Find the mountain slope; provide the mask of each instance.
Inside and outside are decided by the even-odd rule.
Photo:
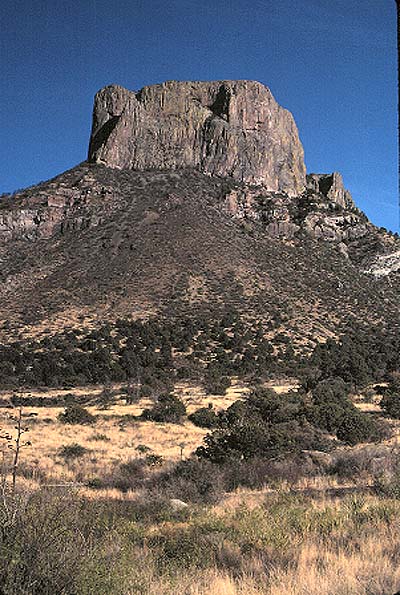
[[[327,202],[323,193],[305,193],[300,201],[252,187],[253,194],[263,194],[265,202],[288,200],[297,213],[296,233],[281,234],[268,227],[271,222],[250,206],[244,217],[231,212],[232,197],[248,193],[249,187],[231,180],[211,177],[190,169],[170,172],[117,170],[94,164],[84,163],[50,181],[29,189],[17,196],[1,201],[2,222],[8,222],[9,233],[3,233],[0,255],[2,261],[0,295],[4,337],[14,337],[17,330],[29,335],[80,325],[99,326],[102,322],[130,315],[136,317],[190,315],[202,309],[216,311],[234,309],[244,317],[264,321],[268,334],[288,330],[298,346],[339,334],[352,320],[393,325],[399,321],[398,291],[386,277],[379,280],[363,272],[359,256],[352,261],[343,251],[356,252],[353,244],[361,241],[359,237],[335,241],[314,235],[307,224],[311,211],[315,213],[315,199]],[[371,239],[381,246],[397,241],[380,233],[367,221],[363,241],[367,247]]]

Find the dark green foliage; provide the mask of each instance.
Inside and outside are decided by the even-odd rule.
[[[257,457],[273,458],[286,453],[297,452],[303,449],[327,449],[328,443],[321,431],[307,421],[304,414],[304,405],[300,396],[295,393],[281,396],[270,390],[258,389],[252,392],[246,401],[238,401],[229,407],[222,418],[221,427],[215,430],[205,438],[205,445],[196,450],[198,455],[219,463],[232,459],[239,460]]]
[[[354,411],[354,407],[349,397],[349,388],[341,378],[330,378],[325,380],[318,382],[312,391],[311,402],[306,410],[307,418],[313,424],[331,433],[335,433],[343,417]]]
[[[277,395],[273,390],[259,389],[253,390],[246,401],[237,401],[219,416],[219,426],[204,438],[204,445],[197,449],[197,455],[221,464],[229,460],[239,461],[260,458],[274,459],[281,456],[298,453],[304,450],[326,450],[330,448],[331,440],[326,433],[336,435],[339,440],[352,444],[365,441],[377,441],[387,436],[387,428],[382,422],[378,422],[371,416],[356,409],[348,396],[348,388],[341,378],[321,381],[316,385],[311,393],[300,392]]]
[[[285,304],[279,304],[268,324],[253,320],[241,321],[237,313],[211,310],[187,317],[161,318],[144,321],[119,320],[96,330],[85,329],[44,338],[40,341],[18,341],[0,347],[0,386],[12,387],[17,385],[68,386],[126,381],[127,401],[156,393],[170,391],[177,378],[186,378],[203,383],[208,393],[224,394],[231,381],[231,377],[237,375],[247,382],[285,375],[300,377],[309,391],[320,381],[332,377],[340,377],[351,385],[362,385],[371,381],[383,381],[399,367],[400,340],[398,335],[387,330],[351,325],[339,341],[330,340],[317,346],[311,356],[301,357],[295,353],[291,339],[287,333],[279,332],[270,341],[265,338],[266,333],[286,322]]]
[[[358,327],[348,331],[338,342],[329,339],[325,344],[317,346],[306,366],[319,370],[319,377],[327,378],[332,377],[341,377],[344,381],[357,385],[363,385],[369,382],[382,380],[390,373],[400,369],[400,337],[398,333],[367,327]]]
[[[400,419],[400,392],[393,392],[387,391],[382,398],[380,405],[385,414],[391,417],[396,419]]]
[[[83,407],[79,405],[71,405],[66,407],[63,413],[60,413],[58,417],[59,421],[65,424],[91,424],[95,423],[96,419],[88,410]]]
[[[392,376],[388,386],[383,388],[383,396],[381,400],[380,405],[385,414],[391,417],[396,419],[400,419],[400,374],[395,372]]]
[[[205,375],[205,389],[208,394],[213,394],[224,395],[231,384],[230,378],[226,374],[229,369],[229,359],[226,355],[225,351],[222,350],[224,355],[223,359],[220,355],[208,365]]]
[[[355,409],[355,410],[346,412],[342,417],[338,424],[336,432],[338,439],[350,445],[354,445],[361,442],[376,442],[387,437],[386,427],[381,423],[377,422],[374,418],[369,415]]]
[[[309,396],[305,411],[307,418],[312,424],[332,434],[336,434],[338,439],[351,445],[363,442],[378,441],[384,437],[386,431],[384,425],[378,422],[370,415],[362,412],[354,406],[349,396],[349,386],[340,378],[330,378],[317,383]]]
[[[230,375],[237,374],[244,376],[254,373],[260,374],[274,368],[273,345],[264,339],[265,330],[258,321],[248,322],[245,327],[235,312],[227,311],[217,312],[211,311],[196,316],[145,321],[117,320],[113,325],[107,324],[96,330],[83,329],[79,331],[46,337],[40,341],[18,342],[0,347],[0,385],[13,387],[19,384],[31,386],[68,386],[126,381],[125,390],[129,402],[140,394],[149,396],[154,392],[170,390],[176,377],[193,379],[203,382],[209,392],[222,395],[230,384]],[[283,373],[289,363],[283,362]]]
[[[215,412],[211,403],[209,406],[200,408],[188,416],[188,419],[195,425],[199,427],[212,429],[211,428],[216,428],[219,422],[219,417]]]
[[[164,460],[162,456],[154,453],[150,453],[145,456],[145,463],[150,467],[159,467],[163,465]]]
[[[59,456],[67,460],[70,460],[82,457],[90,451],[78,443],[73,443],[73,444],[62,446],[59,451]]]
[[[179,422],[186,413],[186,408],[183,402],[177,397],[171,394],[160,395],[157,401],[151,409],[144,410],[142,414],[142,419],[158,422],[170,422],[175,423]]]

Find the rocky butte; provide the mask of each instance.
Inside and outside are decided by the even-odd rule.
[[[242,186],[226,194],[224,210],[236,219],[262,220],[269,236],[292,238],[303,231],[310,236],[337,244],[345,258],[349,255],[348,243],[356,241],[372,232],[374,227],[356,207],[338,172],[330,174],[306,174],[303,149],[293,116],[276,102],[270,90],[259,82],[243,80],[234,81],[225,80],[208,82],[184,82],[172,81],[145,87],[138,92],[130,91],[118,85],[106,86],[95,95],[92,128],[88,156],[89,162],[120,170],[176,170],[193,169],[213,177],[230,178]],[[379,264],[381,274],[388,274],[393,268],[391,259]],[[365,263],[369,273],[373,271],[369,264]],[[399,259],[395,256],[395,268]]]
[[[295,122],[291,114],[277,103],[269,89],[257,81],[237,81],[191,82],[170,81],[157,85],[145,87],[137,93],[116,85],[107,86],[97,93],[94,104],[92,131],[89,150],[89,161],[103,164],[111,168],[142,170],[195,168],[204,173],[215,176],[228,177],[244,183],[261,185],[272,191],[283,191],[292,196],[300,194],[305,189],[306,175],[302,147]]]
[[[0,319],[8,321],[0,330],[7,337],[21,327],[28,333],[71,326],[82,327],[82,315],[94,329],[102,321],[123,318],[192,316],[205,309],[239,311],[267,325],[272,334],[287,327],[301,350],[304,342],[340,334],[349,319],[399,321],[398,286],[400,271],[400,242],[395,236],[375,227],[355,205],[339,173],[306,173],[302,146],[292,114],[278,105],[268,88],[255,81],[168,82],[132,92],[114,84],[103,88],[95,96],[88,160],[46,182],[0,199]]]

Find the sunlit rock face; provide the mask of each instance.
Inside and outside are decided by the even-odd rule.
[[[142,170],[195,168],[208,175],[226,177],[249,184],[261,185],[272,191],[282,191],[292,196],[298,195],[305,189],[306,175],[302,147],[295,122],[291,114],[277,103],[268,88],[257,82],[249,81],[181,82],[171,81],[147,87],[136,93],[115,85],[105,87],[96,94],[93,113],[93,121],[89,152],[89,161],[100,163],[113,168]]]
[[[312,173],[307,176],[307,188],[325,196],[329,200],[343,208],[355,207],[353,200],[349,191],[345,189],[342,177],[339,172],[334,172],[331,174],[318,174]]]

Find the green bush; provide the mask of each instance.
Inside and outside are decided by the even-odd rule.
[[[73,443],[71,444],[62,446],[59,450],[59,456],[67,460],[80,458],[90,451],[78,443]]]
[[[146,455],[144,460],[147,466],[152,467],[159,467],[163,465],[164,461],[163,457],[161,455],[153,454],[155,453],[151,453]]]
[[[219,422],[219,417],[215,412],[211,403],[207,407],[203,407],[197,410],[188,416],[188,419],[195,425],[202,428],[206,428],[211,429],[217,427]]]
[[[218,463],[222,463],[228,460],[239,460],[265,457],[269,458],[291,453],[298,452],[303,449],[310,449],[327,450],[329,442],[320,430],[314,426],[305,419],[303,401],[300,395],[293,393],[278,395],[274,391],[263,389],[256,389],[251,393],[246,401],[238,401],[231,405],[221,417],[221,426],[205,437],[203,446],[197,449],[197,455]]]
[[[306,408],[307,419],[316,426],[331,433],[335,433],[344,416],[352,415],[355,409],[349,397],[349,392],[348,385],[340,378],[329,378],[317,383],[312,390],[312,394],[311,401]]]
[[[222,375],[217,378],[213,378],[207,379],[205,385],[205,389],[207,394],[221,395],[225,395],[226,391],[229,387],[231,385],[231,381],[229,377],[225,375]]]
[[[380,440],[386,437],[388,430],[386,425],[376,420],[369,414],[362,412],[355,407],[349,396],[349,386],[340,378],[329,378],[316,383],[312,390],[311,399],[305,406],[305,413],[310,423],[328,432],[336,435],[338,439],[350,445],[354,445],[361,442],[371,442]]]
[[[349,411],[341,418],[336,431],[337,438],[345,442],[350,445],[354,445],[363,442],[376,442],[387,437],[387,430],[386,425],[379,422],[370,415],[362,412],[355,409],[354,411]]]
[[[91,424],[95,423],[96,419],[88,410],[83,407],[79,405],[70,405],[65,408],[64,412],[59,414],[58,418],[61,423],[68,424]]]
[[[380,403],[381,408],[387,416],[397,419],[400,419],[400,390],[398,391],[387,390],[384,394]]]
[[[186,408],[183,402],[177,397],[171,394],[160,395],[158,400],[151,409],[144,410],[142,414],[142,419],[158,422],[168,422],[175,423],[179,422],[186,413]]]

